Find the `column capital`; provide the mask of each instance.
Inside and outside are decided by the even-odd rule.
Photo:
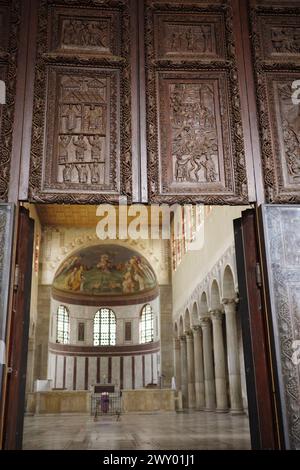
[[[196,334],[201,333],[202,329],[201,330],[201,326],[200,324],[198,325],[193,325],[192,330],[193,330],[193,334]]]
[[[186,342],[186,335],[184,334],[182,335],[180,335],[180,341],[182,342]]]
[[[200,319],[200,324],[202,328],[205,328],[210,326],[211,322],[211,320],[209,316],[205,316]]]
[[[220,310],[212,310],[211,312],[211,316],[213,321],[222,321],[223,316],[223,312]]]
[[[224,298],[222,299],[222,303],[225,305],[233,304],[237,304],[239,301],[238,297],[234,297],[236,298]]]
[[[178,337],[174,336],[173,339],[174,345],[176,350],[178,348],[179,350],[180,346],[180,339]]]
[[[193,339],[193,334],[192,329],[187,330],[185,331],[185,335],[187,340]]]

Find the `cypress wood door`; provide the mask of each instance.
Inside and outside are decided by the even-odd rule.
[[[23,190],[23,197],[35,202],[78,203],[117,202],[120,196],[126,196],[129,202],[203,202],[211,204],[246,204],[256,199],[252,150],[248,128],[248,97],[245,85],[245,70],[241,28],[239,23],[240,7],[238,0],[220,1],[162,1],[111,0],[100,2],[90,0],[62,1],[34,0],[30,22],[35,39],[29,43],[31,61],[28,65],[27,74],[34,72],[34,84],[31,97],[33,105],[30,155],[25,151],[24,158],[30,159],[29,191]]]

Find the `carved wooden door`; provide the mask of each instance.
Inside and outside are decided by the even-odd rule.
[[[37,47],[35,69],[34,98],[29,193],[30,201],[48,202],[83,203],[117,201],[119,195],[128,196],[130,201],[132,195],[131,114],[131,95],[130,30],[129,1],[117,1],[111,0],[103,2],[84,1],[61,1],[41,0],[35,13],[38,17],[37,36],[36,41]]]
[[[17,63],[21,10],[21,2],[17,0],[0,0],[0,78],[1,82],[0,89],[0,201],[8,201],[12,141],[12,132],[15,110],[16,77]]]
[[[300,124],[299,100],[300,94],[300,8],[299,0],[287,0],[283,2],[276,2],[269,0],[251,0],[252,41],[255,54],[255,67],[260,130],[264,179],[264,185],[267,201],[281,203],[300,201],[300,140],[299,136]]]
[[[235,25],[239,18],[239,0],[211,1],[109,0],[101,2],[89,0],[64,1],[40,0],[37,15],[39,20],[37,29],[33,119],[29,195],[30,201],[76,203],[115,202],[121,194],[136,202],[204,202],[212,204],[245,204],[256,199],[253,174],[252,151],[244,134],[243,124],[248,123],[243,51],[240,46],[241,30]]]
[[[250,186],[253,177],[252,173],[251,150],[246,152],[245,137],[243,127],[243,113],[248,112],[245,104],[247,100],[243,88],[244,73],[243,52],[240,46],[241,40],[241,33],[235,22],[240,20],[239,1],[182,1],[145,0],[145,9],[146,103],[147,127],[148,176],[149,199],[154,202],[203,202],[211,204],[243,204],[255,199]]]

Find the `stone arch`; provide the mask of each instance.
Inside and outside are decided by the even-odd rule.
[[[200,318],[206,316],[208,312],[208,304],[206,292],[203,292],[200,299],[199,310],[199,312]]]
[[[180,316],[179,325],[179,336],[182,336],[184,333],[184,324],[182,315]]]
[[[184,331],[188,331],[190,329],[191,325],[190,313],[188,309],[188,307],[185,312],[184,319]]]
[[[211,285],[211,309],[214,310],[221,310],[221,302],[220,291],[218,283],[216,279],[214,279]]]
[[[192,309],[191,321],[192,325],[196,325],[199,324],[199,320],[198,307],[197,302],[194,302]]]
[[[223,290],[222,288],[223,294],[223,298],[234,299],[236,296],[234,281],[234,277],[233,272],[230,266],[231,265],[226,265],[223,276]]]

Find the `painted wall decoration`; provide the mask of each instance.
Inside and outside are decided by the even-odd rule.
[[[57,291],[86,296],[105,296],[109,297],[123,295],[127,296],[149,292],[156,288],[157,284],[155,273],[146,259],[138,253],[125,247],[105,244],[88,247],[77,251],[66,259],[59,267],[54,279],[53,286],[54,292]]]

